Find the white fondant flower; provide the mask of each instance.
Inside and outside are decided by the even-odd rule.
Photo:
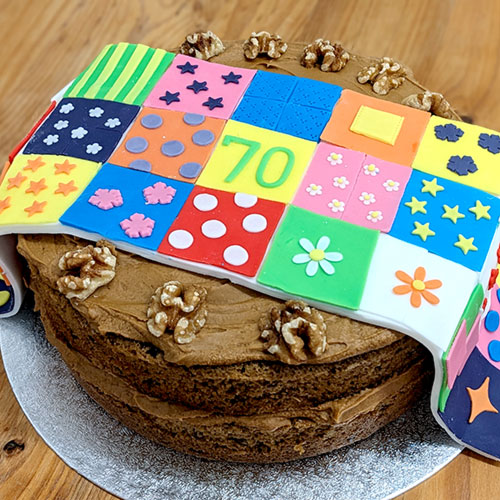
[[[54,124],[54,128],[58,130],[61,130],[68,127],[69,123],[68,120],[59,120]]]
[[[97,143],[95,143],[87,145],[86,149],[86,153],[88,154],[92,154],[94,155],[98,153],[102,150],[102,146],[101,145]]]
[[[314,246],[310,240],[306,238],[301,238],[299,241],[299,245],[308,253],[300,253],[293,256],[292,261],[296,264],[307,264],[305,272],[307,276],[314,276],[320,267],[326,274],[331,275],[335,273],[335,267],[329,262],[339,262],[343,260],[343,255],[339,252],[325,252],[330,244],[330,238],[327,236],[321,236],[316,246]]]
[[[364,192],[363,191],[359,197],[359,199],[363,204],[368,205],[369,205],[376,202],[375,195],[372,193]]]
[[[90,117],[100,118],[103,115],[104,111],[103,109],[99,107],[95,107],[95,108],[90,109],[88,113]]]
[[[398,181],[394,181],[390,179],[389,179],[383,183],[383,186],[388,192],[397,191],[399,190],[400,183]]]
[[[337,199],[333,199],[332,201],[328,203],[328,207],[330,208],[332,212],[336,213],[339,212],[343,212],[345,208],[345,202],[341,201]]]
[[[372,164],[368,164],[363,167],[365,175],[370,175],[375,176],[379,173],[379,169],[376,165]]]
[[[63,114],[67,114],[74,110],[75,109],[73,104],[70,102],[68,103],[64,103],[66,104],[62,105],[59,111],[59,112]]]
[[[49,134],[43,141],[46,145],[50,146],[58,142],[59,138],[59,135],[57,134]]]
[[[108,118],[104,125],[107,127],[112,128],[114,128],[121,125],[121,120],[120,122],[119,118]]]
[[[84,128],[80,126],[80,127],[77,128],[72,130],[71,133],[71,137],[74,139],[81,139],[87,135],[88,131]]]
[[[338,187],[341,189],[345,189],[346,186],[349,185],[349,182],[344,175],[340,177],[334,177],[333,185],[334,187]]]
[[[320,185],[315,184],[311,184],[306,188],[306,192],[308,192],[310,196],[321,195],[322,193],[322,186]]]
[[[342,164],[343,158],[343,154],[333,152],[328,155],[327,159],[332,166],[333,164],[333,166]]]
[[[372,210],[374,211],[369,211],[367,216],[366,218],[370,221],[374,223],[375,223],[383,219],[383,216],[381,211],[379,210]]]

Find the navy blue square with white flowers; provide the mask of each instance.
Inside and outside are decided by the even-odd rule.
[[[63,155],[98,162],[105,162],[111,155],[124,133],[136,116],[141,107],[111,101],[76,98],[64,98],[57,106],[28,142],[24,151],[25,154],[48,154]]]

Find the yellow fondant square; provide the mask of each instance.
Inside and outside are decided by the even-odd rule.
[[[394,145],[400,132],[405,117],[363,105],[359,109],[351,125],[350,130],[355,133],[377,140],[390,145]]]
[[[86,160],[54,155],[24,155],[20,154],[15,157],[0,186],[0,226],[23,225],[39,225],[56,223],[69,206],[75,201],[99,170],[100,164]]]
[[[300,182],[315,149],[316,143],[289,135],[234,121],[228,121],[223,131],[221,138],[210,159],[197,182],[198,185],[231,192],[241,192],[251,194],[260,198],[287,203],[291,200]]]
[[[415,169],[489,192],[497,196],[500,195],[500,152],[497,152],[497,145],[500,140],[495,137],[491,141],[491,136],[500,136],[498,132],[475,125],[432,116],[428,124],[412,165]],[[488,140],[491,145],[488,150]],[[456,172],[461,171],[461,176]]]

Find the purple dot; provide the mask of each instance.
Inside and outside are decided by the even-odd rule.
[[[193,134],[192,139],[193,143],[200,146],[206,146],[210,144],[214,141],[215,137],[213,133],[209,130],[204,129],[198,131]]]
[[[131,138],[126,142],[125,146],[127,150],[131,153],[141,153],[145,151],[148,147],[148,142],[145,138],[137,136]]]
[[[201,124],[205,121],[205,117],[203,115],[192,113],[186,113],[183,118],[184,122],[189,125],[194,126],[200,125]]]
[[[142,126],[149,129],[154,129],[158,128],[163,124],[163,120],[161,116],[157,114],[152,113],[146,115],[142,117],[141,122]]]
[[[162,153],[166,156],[171,157],[175,157],[181,155],[184,151],[185,150],[184,146],[181,141],[176,140],[172,140],[164,143],[161,148]]]
[[[182,165],[179,169],[179,173],[182,177],[190,179],[196,178],[198,176],[202,169],[202,165],[196,162],[187,162]]]
[[[142,159],[138,159],[129,163],[129,168],[136,170],[147,172],[151,172],[152,166],[150,162],[146,160]]]

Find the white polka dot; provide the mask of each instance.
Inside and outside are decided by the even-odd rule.
[[[249,194],[243,193],[236,193],[234,197],[234,201],[237,206],[244,208],[248,208],[252,207],[256,204],[258,200],[257,196]]]
[[[243,219],[242,225],[245,230],[251,233],[256,233],[264,231],[267,227],[267,219],[263,215],[259,214],[250,214]]]
[[[231,245],[225,249],[223,255],[224,259],[227,263],[235,266],[239,266],[245,264],[248,260],[249,256],[247,251],[242,247],[238,245]]]
[[[205,193],[201,193],[194,197],[193,203],[196,208],[201,211],[210,211],[217,207],[218,203],[217,198],[213,195]]]
[[[204,235],[209,238],[219,238],[223,236],[227,231],[226,227],[221,221],[213,219],[215,220],[209,220],[203,223],[201,227],[201,230]]]
[[[194,239],[191,233],[185,230],[176,230],[169,234],[168,239],[169,243],[176,249],[185,249],[189,248],[192,244]]]

